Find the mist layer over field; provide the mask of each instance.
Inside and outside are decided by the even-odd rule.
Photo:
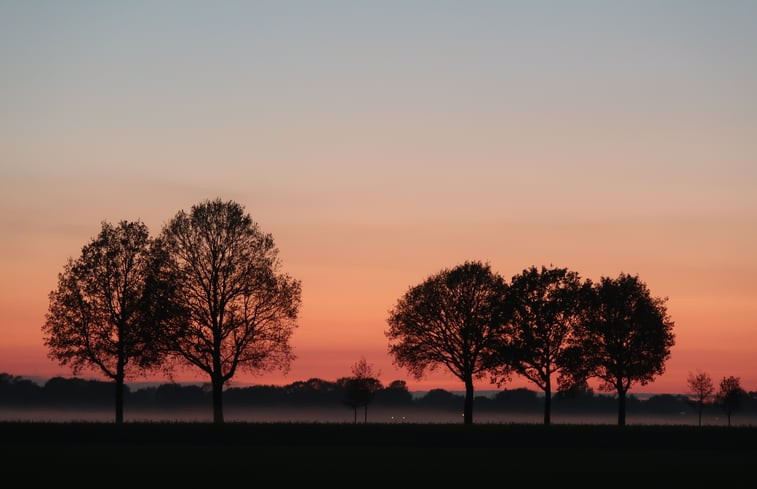
[[[308,423],[354,423],[354,413],[351,408],[337,406],[333,407],[268,407],[252,408],[230,407],[225,410],[226,422],[276,423],[281,422]],[[113,420],[113,411],[105,409],[78,409],[33,407],[29,408],[0,408],[0,421],[85,422],[109,422]],[[368,407],[368,423],[462,423],[462,412],[417,408]],[[167,410],[138,408],[125,410],[125,422],[149,421],[212,422],[212,412],[209,408],[184,408]],[[541,424],[542,412],[508,412],[474,411],[475,423],[530,424]],[[635,425],[697,425],[697,415],[691,413],[669,414],[636,414],[630,413],[626,422]],[[615,412],[597,413],[554,413],[552,424],[616,424],[617,416]],[[732,417],[732,425],[743,426],[757,426],[757,417],[753,413],[737,414]],[[723,416],[704,416],[701,424],[709,426],[727,426],[727,418]],[[364,412],[359,408],[357,415],[358,423],[364,422]]]

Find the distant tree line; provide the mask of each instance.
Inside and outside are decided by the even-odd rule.
[[[30,407],[81,406],[100,407],[111,406],[113,399],[113,382],[75,378],[53,377],[41,385],[31,380],[6,373],[0,373],[0,407]],[[260,385],[245,387],[231,387],[224,390],[225,398],[229,404],[250,406],[269,405],[286,405],[294,407],[321,406],[343,406],[346,400],[362,400],[366,398],[356,398],[356,379],[363,380],[358,377],[345,377],[332,381],[314,378],[281,386],[271,385]],[[129,405],[152,407],[212,406],[212,386],[208,384],[189,384],[165,383],[160,385],[134,389],[124,386],[124,401]],[[404,380],[396,380],[384,386],[373,377],[370,383],[375,387],[366,403],[374,402],[378,405],[408,405],[414,402]],[[364,395],[358,391],[358,396]]]
[[[41,385],[30,380],[0,372],[0,408],[82,408],[100,409],[109,407],[112,403],[113,382],[56,377],[50,379]],[[261,385],[227,388],[225,398],[228,406],[257,408],[266,406],[305,409],[313,407],[339,407],[350,395],[350,382],[354,377],[347,377],[331,381],[315,378],[281,386]],[[188,408],[206,408],[212,405],[212,388],[208,385],[166,383],[161,385],[134,389],[125,386],[124,399],[126,405],[135,408],[173,410]],[[408,390],[405,381],[397,380],[375,390],[370,403],[377,407],[403,407],[410,414],[414,409],[437,411],[461,412],[465,397],[443,389],[433,389],[415,398]],[[536,391],[523,388],[501,390],[492,397],[476,396],[477,410],[484,412],[536,413],[542,410],[546,399]],[[585,387],[557,393],[552,401],[555,411],[564,414],[592,414],[613,412],[616,408],[615,396],[596,393]],[[628,399],[628,409],[630,413],[675,415],[698,413],[698,402],[685,395],[659,394],[642,400],[632,395]],[[730,411],[742,414],[757,414],[757,391],[741,393],[738,409]],[[714,399],[704,404],[704,412],[710,416],[728,415],[727,407]]]

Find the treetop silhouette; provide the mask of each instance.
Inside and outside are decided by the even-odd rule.
[[[601,381],[600,389],[607,391],[615,390],[618,395],[618,425],[625,425],[626,413],[626,394],[633,383],[645,385],[664,372],[664,367],[674,343],[673,322],[668,315],[664,299],[652,296],[645,283],[637,276],[622,273],[616,278],[602,277],[600,281],[584,289],[584,319],[578,324],[571,348],[566,354],[566,368],[574,381],[594,377]]]
[[[181,211],[165,226],[157,242],[168,258],[160,276],[173,292],[171,300],[177,312],[167,324],[164,345],[179,360],[206,373],[212,382],[214,422],[223,423],[223,385],[241,369],[255,372],[288,368],[294,357],[288,342],[294,330],[301,299],[301,283],[280,271],[278,251],[270,234],[264,233],[237,202],[216,200],[205,201],[192,207],[189,213]]]
[[[58,287],[49,295],[49,308],[43,329],[45,345],[49,348],[49,357],[71,367],[75,374],[86,368],[95,368],[115,382],[115,416],[117,424],[123,421],[124,380],[127,374],[135,374],[159,365],[164,357],[159,347],[161,330],[148,313],[156,300],[147,285],[157,266],[151,253],[153,244],[146,225],[139,221],[132,222],[122,221],[116,226],[104,221],[96,238],[82,248],[81,256],[69,260],[58,279]]]
[[[510,327],[504,330],[494,354],[493,379],[501,383],[509,378],[511,371],[521,375],[536,385],[545,394],[544,411],[544,424],[550,424],[553,377],[561,372],[566,366],[566,352],[575,329],[583,318],[582,283],[577,273],[564,268],[531,267],[512,277],[505,299],[509,312],[508,316]]]
[[[405,368],[418,379],[427,371],[442,367],[446,368],[464,383],[466,392],[464,404],[464,424],[473,424],[474,378],[484,377],[491,366],[488,362],[507,323],[505,304],[506,285],[504,280],[492,271],[489,265],[479,262],[466,262],[451,269],[444,269],[409,289],[390,312],[388,320],[389,329],[386,333],[390,343],[389,350],[397,365]]]

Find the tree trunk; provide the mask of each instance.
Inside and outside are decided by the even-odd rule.
[[[115,424],[123,424],[124,383],[125,373],[125,366],[126,362],[123,342],[122,338],[122,328],[118,329],[119,340],[117,350],[117,360],[115,382]]]
[[[465,385],[466,391],[464,405],[464,424],[467,425],[473,424],[473,408],[474,388],[473,384],[472,377],[465,378]]]
[[[223,380],[220,374],[214,374],[211,379],[212,383],[213,418],[213,422],[216,424],[224,424],[223,405]]]
[[[618,392],[618,426],[626,426],[626,390],[619,387]]]
[[[731,427],[731,412],[730,409],[727,413],[728,427]]]
[[[367,402],[364,406],[364,423],[367,424],[367,420],[368,416],[367,415],[368,409],[368,405]]]
[[[699,405],[698,422],[698,426],[701,427],[702,414],[703,408],[703,401],[700,400]]]
[[[544,416],[544,425],[550,425],[551,421],[551,384],[549,376],[546,380],[544,392],[545,393]]]
[[[355,404],[353,405],[354,419],[354,424],[357,424],[357,404]]]
[[[222,324],[222,317],[214,318],[212,359],[213,367],[211,375],[213,411],[213,423],[219,425],[224,423],[223,408],[223,383],[224,385],[223,371],[221,363],[221,333],[220,324]]]
[[[123,414],[124,392],[124,375],[122,374],[116,376],[115,381],[115,424],[123,424]]]

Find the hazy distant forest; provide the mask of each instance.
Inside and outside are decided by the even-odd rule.
[[[272,235],[263,232],[239,203],[215,199],[177,213],[154,238],[142,222],[103,223],[100,233],[66,264],[51,297],[43,333],[49,356],[78,373],[86,368],[98,371],[113,383],[54,378],[41,387],[6,374],[2,377],[0,403],[16,405],[114,402],[116,423],[124,422],[124,406],[210,405],[215,423],[224,422],[224,404],[345,405],[367,420],[368,406],[398,404],[462,410],[464,424],[472,424],[474,401],[477,409],[542,410],[544,424],[550,424],[553,409],[594,411],[616,406],[618,425],[625,425],[627,410],[686,412],[693,407],[687,396],[657,396],[643,402],[627,394],[632,385],[645,385],[664,372],[675,338],[665,299],[653,296],[640,277],[623,273],[593,282],[566,268],[530,266],[508,280],[493,271],[488,263],[468,261],[429,276],[399,298],[387,317],[388,349],[396,364],[418,379],[436,368],[447,369],[459,379],[466,395],[461,397],[440,389],[414,400],[401,380],[383,387],[373,366],[363,359],[352,366],[352,375],[333,382],[315,379],[283,386],[227,387],[238,372],[285,369],[296,359],[290,346],[301,301],[301,282],[284,273]],[[755,395],[742,389],[738,376],[724,378],[716,385],[706,372],[699,371],[683,382],[701,416],[714,401],[729,419],[737,409],[755,410]],[[205,373],[208,388],[171,384],[131,391],[125,382],[149,371],[169,371],[179,364]],[[515,375],[527,379],[539,390],[503,390],[492,399],[474,395],[474,379],[488,379],[502,390]],[[590,379],[599,381],[599,390],[613,394],[597,396],[587,386]]]
[[[0,373],[0,409],[30,409],[41,408],[95,410],[111,409],[113,401],[113,383],[73,378],[54,377],[43,384],[5,373]],[[227,406],[253,409],[263,407],[306,409],[316,408],[343,409],[352,416],[353,405],[350,401],[350,377],[331,381],[315,378],[282,386],[261,385],[226,388],[224,398]],[[414,396],[408,390],[404,381],[397,380],[376,390],[366,411],[361,407],[355,413],[355,422],[372,422],[387,421],[371,415],[371,408],[389,408],[397,412],[411,414],[416,411],[460,413],[464,402],[463,396],[441,389],[436,389]],[[159,385],[125,390],[125,407],[140,410],[161,410],[168,412],[194,408],[208,410],[212,404],[210,385],[166,383]],[[579,415],[607,414],[615,412],[617,402],[614,396],[594,392],[585,386],[557,393],[553,399],[555,414]],[[476,396],[475,403],[477,411],[530,414],[538,414],[543,410],[544,398],[534,390],[520,388],[502,390],[491,396]],[[698,403],[687,395],[659,394],[642,400],[632,395],[628,399],[628,413],[642,415],[664,415],[670,418],[697,414]],[[744,393],[742,401],[734,415],[735,419],[757,416],[757,392]],[[704,416],[710,419],[726,417],[723,408],[714,401],[704,405]]]

